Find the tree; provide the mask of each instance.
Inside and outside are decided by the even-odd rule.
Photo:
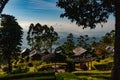
[[[106,45],[102,44],[100,44],[96,47],[95,52],[95,53],[100,60],[102,58],[103,60],[106,56],[107,57],[108,54],[105,48],[106,48]]]
[[[120,9],[119,11],[120,7],[120,0],[58,0],[57,5],[59,7],[65,10],[65,11],[62,15],[61,13],[61,17],[68,17],[72,22],[76,22],[76,24],[80,25],[78,26],[82,25],[84,29],[85,28],[89,27],[91,28],[95,28],[98,23],[103,23],[107,22],[107,18],[108,19],[110,14],[114,14],[115,16],[115,23],[116,21],[115,26],[115,47],[114,62],[114,66],[112,72],[112,78],[110,79],[115,80],[120,80],[120,67],[119,69],[120,65],[120,48],[119,50],[120,46],[120,36],[119,38],[120,34]]]
[[[52,46],[58,38],[58,36],[57,32],[55,32],[53,27],[52,26],[50,27],[46,26],[48,25],[44,25],[42,26],[41,24],[37,23],[36,25],[32,24],[30,25],[27,38],[28,42],[29,45],[32,46],[32,49],[37,49],[35,50],[44,49],[50,49],[52,53]]]
[[[87,35],[83,35],[85,36],[80,35],[78,39],[77,37],[78,44],[77,42],[77,46],[78,46],[88,49],[89,47],[88,40],[89,42],[89,36]]]
[[[73,53],[74,45],[74,40],[73,39],[74,37],[72,33],[70,33],[69,35],[68,33],[67,39],[66,43],[65,41],[63,45],[61,45],[61,48],[63,48],[65,52],[65,54],[68,54],[69,55]]]
[[[113,46],[114,44],[115,33],[113,29],[112,31],[105,34],[106,35],[102,37],[101,42],[107,45]]]
[[[18,23],[17,21],[16,23],[16,20],[14,16],[2,14],[1,16],[2,16],[1,20],[0,35],[0,47],[2,51],[3,55],[2,53],[3,57],[3,59],[5,59],[7,61],[9,72],[13,71],[12,70],[12,68],[11,59],[15,52],[20,50],[20,46],[23,44],[21,44],[22,40],[22,36],[23,32],[22,29]]]
[[[93,49],[96,47],[97,47],[98,44],[100,44],[100,42],[96,40],[96,37],[92,37],[91,44],[90,44]]]
[[[4,8],[6,4],[9,0],[0,0],[0,13],[2,13],[3,9]]]

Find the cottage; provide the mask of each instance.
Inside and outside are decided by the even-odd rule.
[[[41,60],[41,58],[40,51],[34,50],[30,52],[29,56],[30,60]]]
[[[114,53],[114,47],[110,46],[108,46],[105,48],[108,53]]]
[[[73,53],[74,53],[71,57],[73,58],[74,62],[77,62],[75,63],[80,62],[85,62],[90,61],[92,57],[91,54],[89,54],[87,50],[81,47],[75,47],[77,48],[73,49]]]
[[[73,59],[74,63],[80,63],[80,68],[85,70],[90,69],[91,69],[92,63],[92,55],[88,53],[89,52],[85,49],[81,47],[75,47],[77,48],[73,49],[73,53],[75,53],[70,57]],[[90,65],[91,65],[91,66],[90,67]]]
[[[20,54],[22,58],[28,56],[31,51],[29,50],[31,49],[26,48],[22,50]]]

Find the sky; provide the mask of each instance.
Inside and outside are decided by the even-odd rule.
[[[106,23],[103,25],[103,29],[100,25],[96,25],[98,26],[94,29],[91,29],[87,28],[83,30],[81,26],[78,27],[75,23],[70,22],[67,18],[60,18],[60,14],[64,12],[65,11],[61,9],[57,7],[56,8],[56,4],[57,0],[9,0],[9,1],[6,5],[2,13],[7,14],[14,15],[17,20],[17,21],[23,29],[25,33],[26,32],[27,32],[29,28],[29,25],[32,23],[37,24],[35,23],[39,23],[43,25],[53,26],[56,32],[61,36],[67,36],[67,34],[72,33],[76,36],[82,34],[84,35],[87,34],[90,36],[93,36],[98,37],[102,36],[106,33],[109,32],[114,29],[115,22],[114,21],[114,17],[111,16],[108,21],[108,23]],[[25,45],[27,44],[25,40],[26,36],[26,34],[24,34],[24,41]]]

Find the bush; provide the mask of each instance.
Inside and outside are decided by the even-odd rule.
[[[28,63],[29,68],[30,67],[33,67],[33,64],[32,63]]]
[[[107,66],[107,64],[98,64],[94,65],[97,70],[106,70]]]
[[[64,79],[61,75],[57,74],[56,76],[56,80],[64,80]]]
[[[82,79],[75,75],[76,74],[66,72],[64,73],[60,73],[56,74],[56,80],[85,80],[87,79]]]
[[[55,78],[55,73],[53,72],[43,71],[45,72],[40,72],[30,73],[26,73],[14,74],[3,76],[0,77],[0,80],[11,80],[22,79],[25,78],[23,79],[27,78],[40,77],[50,78],[49,77]],[[51,79],[44,79],[47,80],[51,80]],[[52,80],[55,80],[53,78]]]
[[[70,72],[74,71],[75,69],[75,65],[73,61],[73,59],[69,58],[66,60],[67,66],[67,71]]]
[[[113,65],[113,62],[108,62],[110,63],[102,64],[98,64],[94,65],[97,70],[111,70]]]
[[[7,67],[5,67],[1,69],[5,72],[8,72],[9,68]]]
[[[24,73],[29,71],[29,68],[27,68],[21,69],[23,68],[19,66],[17,69],[12,71],[12,74],[20,73]]]

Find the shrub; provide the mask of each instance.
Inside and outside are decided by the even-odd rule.
[[[61,75],[57,74],[56,76],[56,80],[64,80],[64,79]]]
[[[40,77],[50,78],[49,77],[55,78],[55,73],[53,72],[43,71],[45,72],[40,72],[30,73],[26,73],[14,74],[2,76],[0,76],[0,80],[14,80],[18,79],[22,80],[23,78],[26,80],[27,80],[29,79],[25,79],[26,78]],[[51,80],[51,79],[44,79],[47,80]],[[52,80],[55,80],[53,78]],[[37,80],[38,80],[38,79],[37,78]]]
[[[113,65],[113,62],[109,62],[105,64],[96,64],[94,65],[97,70],[111,70]]]
[[[8,67],[4,67],[1,69],[5,72],[8,72],[9,68]]]
[[[70,72],[74,71],[75,67],[75,63],[74,65],[73,59],[69,58],[66,60],[67,66],[67,71]]]
[[[29,68],[27,68],[21,69],[23,68],[19,66],[17,69],[12,71],[12,74],[20,73],[24,73],[29,71]]]
[[[33,67],[33,64],[32,63],[28,63],[29,68],[30,67]]]
[[[107,66],[107,64],[98,64],[94,65],[97,70],[106,70]]]

